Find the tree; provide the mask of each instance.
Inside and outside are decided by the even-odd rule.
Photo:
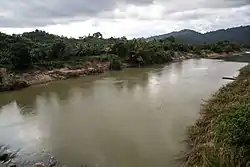
[[[172,36],[169,37],[165,39],[171,42],[171,43],[175,43],[176,41],[174,37]]]
[[[97,32],[93,34],[93,37],[96,38],[101,38],[102,40],[103,37],[101,33],[99,32]]]
[[[51,49],[50,53],[49,53],[52,59],[56,58],[60,58],[60,56],[62,56],[64,54],[66,46],[65,42],[61,40],[57,40],[51,47]]]
[[[10,48],[11,54],[11,60],[13,65],[15,69],[21,69],[19,70],[30,68],[32,65],[32,59],[31,57],[29,48],[27,44],[25,43],[15,43],[11,45],[11,50]]]

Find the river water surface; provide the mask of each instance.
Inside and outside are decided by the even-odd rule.
[[[0,115],[0,144],[8,144],[11,148],[20,149],[25,154],[47,152],[53,155],[63,164],[70,166],[78,166],[82,164],[91,167],[163,167],[180,165],[175,160],[181,151],[185,150],[185,145],[183,141],[186,137],[186,127],[192,125],[199,116],[199,111],[202,100],[210,97],[212,93],[228,81],[222,80],[222,76],[237,76],[237,70],[245,65],[244,63],[226,62],[204,59],[197,60],[193,59],[158,67],[132,69],[128,69],[118,72],[110,72],[100,75],[56,82],[46,85],[40,85],[18,91],[0,93],[0,102],[1,106]]]

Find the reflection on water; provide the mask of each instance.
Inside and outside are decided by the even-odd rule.
[[[8,144],[14,148],[21,148],[25,152],[49,152],[56,156],[62,163],[71,166],[85,164],[89,166],[112,167],[148,167],[179,166],[174,157],[181,151],[185,149],[184,140],[187,126],[193,124],[198,115],[201,99],[206,99],[223,84],[227,82],[221,77],[236,75],[238,69],[245,64],[240,63],[224,62],[202,59],[198,60],[189,60],[175,63],[160,67],[135,69],[126,69],[120,72],[111,72],[102,75],[56,82],[46,85],[41,85],[15,92],[0,93],[0,102],[2,106],[0,112],[0,143]]]

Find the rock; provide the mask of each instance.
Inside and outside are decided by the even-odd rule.
[[[89,72],[94,72],[95,70],[95,69],[91,67],[87,69]]]
[[[0,68],[0,83],[4,81],[4,79],[7,75],[7,69],[5,68]]]
[[[60,77],[69,78],[78,77],[85,74],[85,69],[71,70],[67,70],[62,69],[55,71],[53,75],[57,75],[55,76]]]
[[[15,90],[27,87],[30,85],[25,81],[23,80],[17,80],[15,81],[14,82],[11,87],[12,90]]]
[[[5,68],[0,68],[0,75],[3,75],[7,73],[7,69]]]
[[[32,166],[33,167],[47,167],[42,163],[37,163]]]
[[[5,154],[0,155],[0,161],[1,161],[5,162],[9,160],[8,157],[9,159],[9,155],[7,153],[3,153]]]
[[[250,167],[250,161],[248,161],[246,165],[246,167]]]
[[[16,90],[30,86],[27,81],[26,81],[18,76],[13,75],[12,77],[11,75],[5,78],[4,79],[4,83],[3,81],[0,85],[0,91],[5,91]]]
[[[50,82],[54,80],[50,75],[46,73],[42,73],[36,74],[32,73],[34,74],[23,74],[24,79],[27,83],[28,82],[29,85],[42,84]]]

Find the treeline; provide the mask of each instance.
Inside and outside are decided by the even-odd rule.
[[[99,31],[90,36],[80,37],[78,39],[59,36],[46,33],[45,31],[35,30],[36,31],[15,35],[7,35],[0,32],[0,67],[2,67],[13,70],[42,69],[49,69],[58,68],[66,66],[76,66],[82,64],[83,62],[96,60],[101,61],[110,61],[113,67],[119,68],[123,62],[140,66],[152,64],[164,63],[172,60],[176,56],[175,52],[186,52],[198,54],[201,54],[205,52],[215,52],[219,53],[236,51],[240,50],[241,46],[236,44],[233,44],[227,41],[222,42],[212,45],[204,45],[196,46],[180,44],[176,42],[174,37],[170,37],[162,40],[155,40],[149,41],[141,39],[135,39],[129,40],[124,37],[118,38],[112,38],[104,39]]]

